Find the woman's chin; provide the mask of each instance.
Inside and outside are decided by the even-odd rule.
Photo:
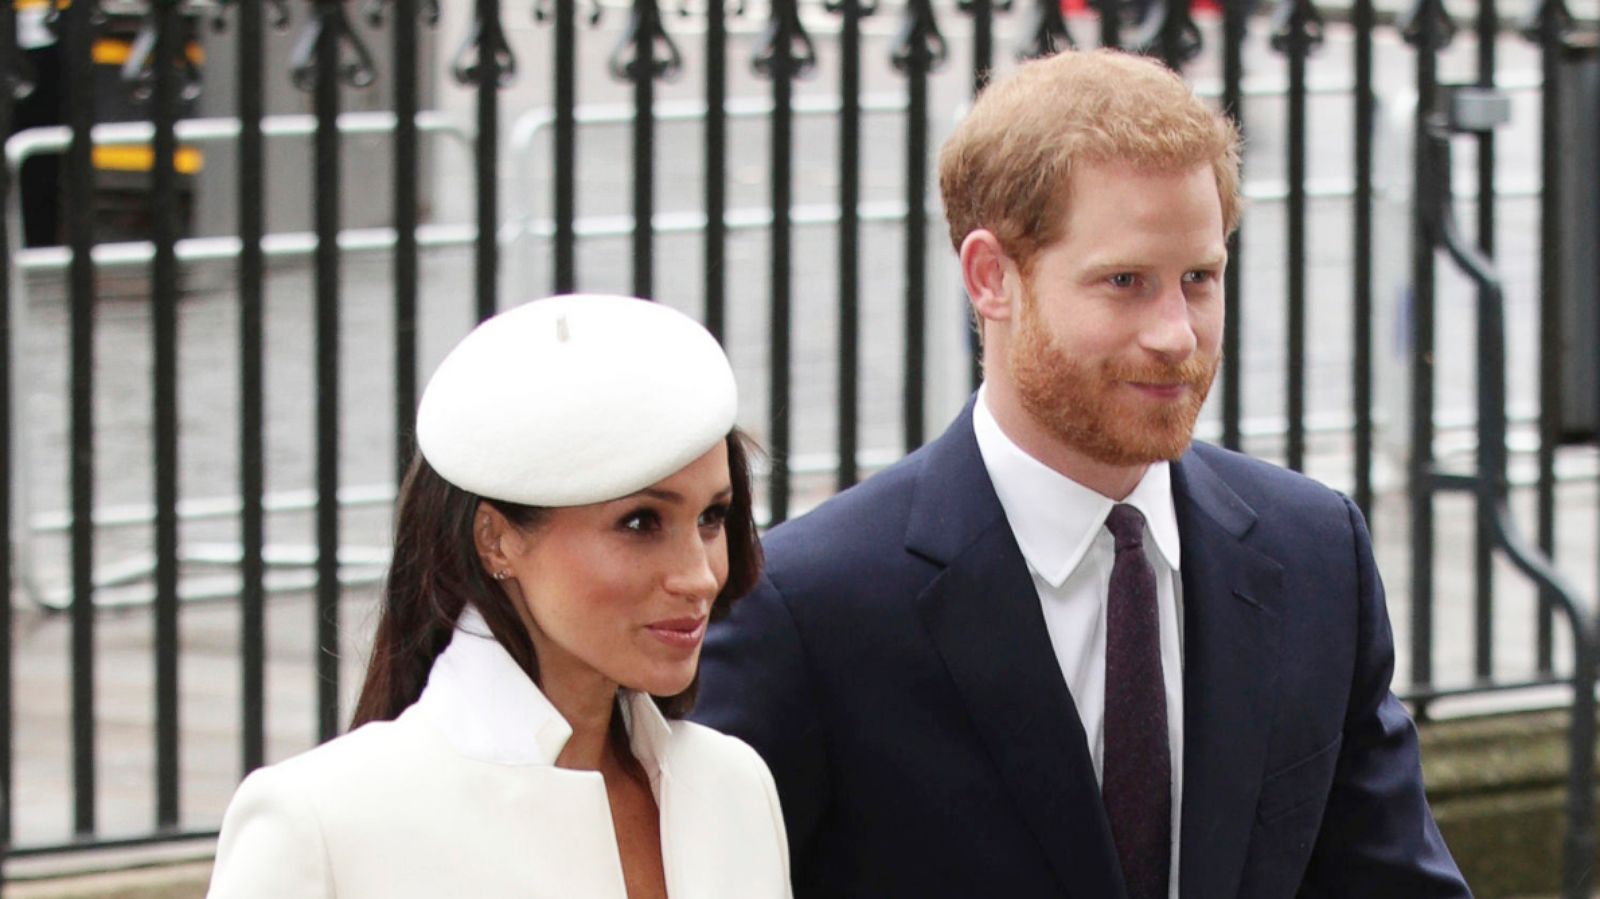
[[[659,669],[642,676],[635,683],[624,684],[631,689],[659,697],[669,697],[682,693],[692,685],[697,669],[697,663],[686,667],[675,666],[670,669]]]

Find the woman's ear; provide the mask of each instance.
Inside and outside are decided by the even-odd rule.
[[[959,260],[965,288],[980,323],[1009,321],[1013,312],[1013,288],[1018,277],[1016,265],[1006,253],[999,240],[993,233],[985,229],[971,231],[964,239],[959,250]]]
[[[486,502],[480,501],[475,509],[473,523],[473,541],[483,568],[489,575],[497,580],[504,580],[509,574],[509,560],[505,552],[504,541],[512,526],[502,513]]]

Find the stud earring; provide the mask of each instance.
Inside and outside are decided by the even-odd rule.
[[[504,570],[500,570],[495,572],[493,576],[496,581],[504,581],[510,576],[508,571]]]

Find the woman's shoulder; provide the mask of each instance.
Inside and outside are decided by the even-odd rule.
[[[759,756],[748,744],[738,738],[698,723],[684,719],[671,719],[668,723],[671,736],[670,741],[675,760],[681,755],[684,761],[696,764],[756,766],[765,767]]]
[[[404,758],[419,747],[420,735],[412,722],[404,717],[395,720],[370,722],[312,748],[266,767],[262,772],[272,772],[284,779],[319,780],[360,776]]]
[[[234,803],[251,796],[283,802],[320,806],[325,802],[347,803],[367,793],[383,795],[391,791],[396,779],[424,764],[432,748],[428,731],[404,715],[395,721],[371,722],[308,750],[252,772],[239,787]]]
[[[330,843],[330,818],[337,819],[339,808],[360,808],[370,797],[379,796],[394,782],[393,767],[409,756],[407,727],[397,721],[370,724],[277,763],[256,769],[239,785],[224,815],[210,893],[212,899],[254,899],[271,896],[332,896],[334,879]]]
[[[753,748],[738,738],[691,721],[678,719],[670,721],[670,766],[675,779],[690,779],[726,792],[738,792],[749,796],[760,797],[772,790],[772,777],[766,764]]]

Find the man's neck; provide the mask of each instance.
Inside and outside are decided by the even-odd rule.
[[[984,400],[1000,429],[1019,449],[1058,473],[1114,501],[1122,501],[1139,485],[1150,465],[1117,466],[1097,461],[1066,445],[1027,412],[1014,392],[993,382],[985,386]]]

